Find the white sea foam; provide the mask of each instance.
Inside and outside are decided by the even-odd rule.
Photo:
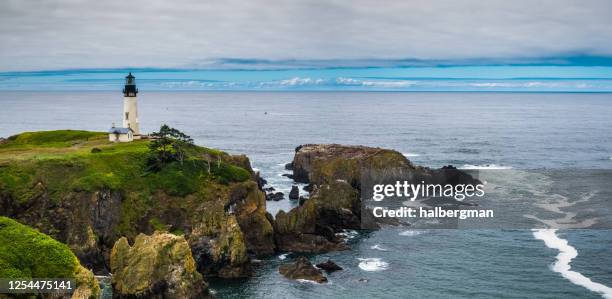
[[[359,261],[360,259],[359,268],[365,271],[373,272],[378,271],[382,271],[388,269],[389,265],[388,263],[379,258],[358,258]]]
[[[420,231],[412,230],[405,230],[407,231],[400,232],[399,235],[402,236],[415,236],[421,234],[421,232]]]
[[[565,278],[575,284],[586,288],[592,291],[600,294],[605,298],[612,299],[612,288],[596,282],[578,272],[571,270],[571,261],[578,256],[577,250],[569,244],[567,240],[558,237],[556,233],[556,229],[539,229],[533,231],[534,237],[543,241],[547,247],[559,250],[559,254],[556,256],[557,260],[551,267],[552,270],[561,274]]]
[[[379,244],[376,244],[370,247],[370,248],[374,250],[384,251],[388,251],[389,250],[383,247]]]
[[[336,235],[341,237],[345,239],[345,240],[349,240],[354,238],[358,236],[360,234],[355,230],[343,230],[342,232],[336,233]]]
[[[284,260],[288,257],[289,253],[285,253],[280,255],[279,254],[278,259],[283,260]]]
[[[408,157],[418,157],[422,155],[415,153],[414,153],[402,153],[403,156]]]
[[[512,167],[510,166],[505,166],[493,164],[474,165],[470,164],[464,164],[460,169],[474,170],[477,169],[490,169],[495,170],[512,169]]]
[[[304,279],[296,279],[297,282],[304,283],[312,284],[316,285],[320,285],[321,284],[315,281]]]

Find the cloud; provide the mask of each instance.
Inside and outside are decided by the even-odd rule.
[[[532,58],[564,56],[612,56],[612,2],[604,0],[580,1],[563,0],[559,1],[459,1],[453,0],[423,1],[269,1],[205,1],[195,0],[173,1],[154,0],[104,1],[62,0],[38,1],[5,0],[0,3],[0,71],[85,68],[130,67],[192,68],[212,66],[243,65],[266,67],[276,66],[309,67],[334,63],[364,66],[368,63],[418,63],[432,61],[499,61],[528,60]]]

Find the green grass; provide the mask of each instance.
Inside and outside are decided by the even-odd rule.
[[[100,133],[81,131],[50,131],[48,132],[30,132],[14,136],[0,148],[0,191],[8,192],[23,202],[37,192],[36,185],[41,181],[52,197],[59,199],[68,191],[94,191],[106,188],[115,190],[152,192],[160,189],[171,195],[183,196],[196,192],[202,182],[208,180],[225,184],[244,181],[250,179],[250,173],[245,169],[226,162],[228,155],[219,151],[196,146],[191,147],[188,152],[188,157],[183,163],[171,162],[160,171],[154,173],[146,171],[145,162],[148,154],[147,141],[142,140],[129,143],[112,143],[99,138]],[[92,141],[84,141],[76,147],[72,144],[59,147],[62,142],[81,140],[92,137]],[[99,152],[91,153],[93,147],[100,148]],[[54,151],[47,151],[47,147],[55,147]],[[14,156],[15,150],[19,150],[19,154]]]
[[[60,147],[70,146],[70,145],[81,142],[98,139],[102,137],[106,137],[108,133],[76,130],[58,130],[54,131],[27,132],[12,136],[7,139],[11,142],[4,147],[13,146],[11,147],[28,146]],[[1,144],[0,148],[4,146]]]
[[[5,278],[73,278],[79,264],[76,257],[67,246],[36,230],[21,224],[7,217],[0,217],[0,277]]]

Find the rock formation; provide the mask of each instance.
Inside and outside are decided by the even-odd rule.
[[[327,261],[320,263],[316,264],[317,267],[324,270],[329,273],[336,271],[344,270],[343,269],[343,268],[339,266],[334,262],[329,259]]]
[[[299,190],[298,186],[294,185],[293,185],[289,194],[289,199],[294,200],[295,200],[299,199]]]
[[[280,211],[276,216],[275,224],[277,245],[279,250],[303,252],[322,252],[347,248],[335,234],[345,229],[361,229],[361,178],[373,173],[391,173],[398,170],[408,174],[416,182],[424,181],[430,183],[453,184],[478,182],[466,173],[450,167],[434,170],[424,167],[416,166],[400,153],[393,150],[360,146],[347,146],[335,144],[311,144],[298,146],[291,165],[294,181],[309,184],[310,198],[301,202],[300,206],[288,212]]]
[[[208,296],[207,285],[203,279],[201,274],[197,272],[195,262],[191,254],[191,250],[186,240],[181,236],[177,236],[172,234],[155,232],[151,237],[143,234],[136,237],[134,244],[130,247],[127,238],[120,238],[115,244],[112,250],[110,259],[111,265],[113,292],[113,298],[166,298],[170,299],[195,298],[204,298]]]
[[[323,275],[321,271],[313,266],[308,259],[302,256],[297,259],[296,262],[292,263],[284,264],[279,267],[279,272],[287,278],[296,280],[299,279],[314,281],[320,283],[327,283],[327,278]]]

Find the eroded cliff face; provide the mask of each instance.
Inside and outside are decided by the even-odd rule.
[[[109,269],[109,253],[116,240],[123,236],[133,240],[138,233],[151,233],[157,229],[185,235],[198,261],[198,268],[206,275],[226,277],[244,277],[250,275],[250,255],[261,255],[272,254],[275,249],[272,225],[265,211],[265,200],[264,195],[253,180],[228,186],[214,186],[204,196],[190,195],[183,197],[171,196],[160,191],[149,197],[145,208],[136,204],[135,200],[120,190],[103,189],[95,192],[72,192],[57,202],[50,199],[48,192],[41,181],[35,188],[35,196],[22,205],[5,194],[0,197],[0,203],[2,214],[28,224],[69,245],[83,265],[102,274]]]

